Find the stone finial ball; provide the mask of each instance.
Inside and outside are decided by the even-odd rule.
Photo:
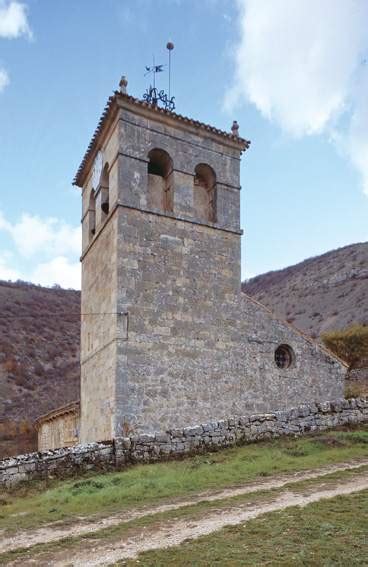
[[[174,44],[170,41],[169,41],[166,46],[169,51],[173,50],[174,48]]]

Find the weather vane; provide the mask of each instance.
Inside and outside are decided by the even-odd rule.
[[[163,67],[166,65],[156,65],[154,57],[153,58],[153,65],[145,67],[146,71],[145,76],[149,74],[153,74],[153,87],[151,84],[142,97],[148,103],[154,106],[158,106],[159,103],[167,110],[173,111],[175,108],[175,97],[171,97],[171,52],[174,48],[174,44],[169,41],[166,46],[169,53],[169,91],[167,95],[164,90],[160,90],[156,88],[156,74],[164,71]]]

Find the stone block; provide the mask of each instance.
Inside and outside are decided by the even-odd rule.
[[[327,412],[331,411],[331,406],[330,402],[323,402],[319,404],[320,410],[323,413],[329,413]]]
[[[289,420],[290,415],[288,411],[282,411],[280,410],[275,412],[275,416],[278,421],[285,422]]]
[[[250,421],[249,417],[245,416],[243,416],[238,419],[238,424],[243,427],[248,425],[250,422]]]
[[[202,435],[203,432],[203,428],[200,426],[195,426],[193,427],[188,427],[184,428],[183,433],[185,437],[193,437],[198,435]]]
[[[170,437],[168,433],[156,433],[155,435],[155,439],[157,443],[166,443],[170,441]]]
[[[332,413],[333,412],[337,412],[335,413],[342,411],[343,407],[343,401],[341,400],[333,400],[335,401],[331,401],[330,405]]]
[[[303,404],[298,407],[298,413],[299,417],[304,418],[302,417],[307,417],[310,413],[310,409],[308,405],[307,404]]]
[[[249,419],[251,423],[255,422],[259,422],[260,420],[259,418],[261,414],[253,414],[255,415],[250,415]]]

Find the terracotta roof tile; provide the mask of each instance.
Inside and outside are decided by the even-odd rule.
[[[95,148],[97,140],[101,132],[107,118],[111,110],[118,99],[124,99],[135,105],[148,108],[154,112],[172,117],[181,122],[201,128],[238,143],[246,149],[250,146],[250,141],[219,129],[215,127],[173,112],[157,106],[154,106],[144,101],[129,95],[121,93],[120,91],[116,91],[109,98],[101,116],[96,129],[88,146],[84,156],[76,174],[73,180],[73,185],[79,185],[81,176],[87,161]]]

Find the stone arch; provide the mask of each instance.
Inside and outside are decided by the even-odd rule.
[[[164,149],[154,148],[148,154],[148,159],[149,159],[147,168],[148,178],[148,203],[149,207],[162,210],[166,212],[173,212],[173,162],[171,157]]]
[[[200,163],[195,167],[194,184],[194,192],[193,199],[195,214],[198,218],[206,222],[216,222],[217,212],[216,174],[213,169],[208,164]]]

